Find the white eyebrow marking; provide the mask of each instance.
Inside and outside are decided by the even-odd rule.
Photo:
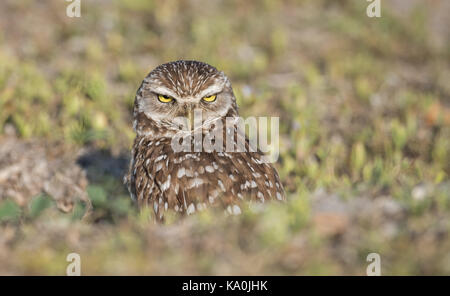
[[[170,89],[163,86],[157,86],[151,85],[149,88],[149,90],[157,94],[159,94],[175,98],[177,98],[177,94],[175,93]]]
[[[225,82],[220,84],[214,84],[201,91],[198,95],[198,97],[202,97],[201,98],[213,95],[219,93],[223,90]],[[217,80],[216,81],[217,83]]]

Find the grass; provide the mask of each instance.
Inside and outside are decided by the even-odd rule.
[[[382,18],[370,19],[365,15],[365,1],[208,1],[199,6],[195,2],[126,0],[82,2],[82,18],[65,17],[65,2],[5,1],[1,3],[0,64],[0,132],[4,133],[12,126],[21,141],[63,142],[68,151],[87,149],[102,151],[112,161],[128,153],[134,136],[131,126],[132,107],[135,93],[145,75],[158,64],[176,59],[194,59],[207,62],[224,71],[231,79],[242,115],[280,116],[280,158],[276,165],[287,192],[288,201],[286,205],[270,204],[263,211],[246,209],[239,217],[225,217],[221,212],[209,211],[181,220],[171,216],[163,227],[150,222],[148,211],[138,211],[132,203],[119,176],[94,165],[87,168],[89,183],[87,190],[94,210],[88,219],[82,219],[86,206],[79,202],[71,213],[59,213],[51,196],[41,194],[30,199],[29,205],[20,206],[8,196],[0,196],[0,274],[65,274],[67,253],[74,252],[81,254],[82,274],[267,274],[284,275],[365,274],[367,254],[380,253],[384,275],[450,274],[450,179],[450,136],[449,39],[432,25],[444,1],[429,5],[418,2],[399,9],[383,1]],[[449,20],[444,18],[438,28],[448,27]]]

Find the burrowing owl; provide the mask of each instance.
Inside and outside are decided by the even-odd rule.
[[[139,207],[148,206],[153,208],[157,219],[163,219],[165,211],[171,209],[183,214],[190,214],[211,206],[221,206],[231,214],[239,214],[241,210],[239,204],[241,200],[263,202],[269,200],[284,200],[284,191],[277,172],[271,164],[263,161],[264,154],[257,150],[251,150],[249,141],[238,125],[231,129],[225,124],[227,119],[238,118],[238,111],[235,97],[230,82],[224,73],[205,63],[194,61],[176,61],[158,66],[144,79],[136,94],[133,114],[134,118],[133,127],[136,133],[129,170],[125,180],[132,198],[137,201]],[[245,148],[244,152],[229,152],[225,138],[227,133],[232,134],[234,148],[239,139],[243,139]],[[208,137],[216,149],[202,149],[201,145]],[[182,143],[185,139],[187,150],[174,150],[174,144]],[[200,112],[201,118],[199,124],[193,124],[194,111]],[[179,118],[186,118],[190,128],[186,130]],[[223,131],[217,132],[219,125]],[[210,137],[213,132],[216,137]],[[187,141],[188,137],[192,142]]]

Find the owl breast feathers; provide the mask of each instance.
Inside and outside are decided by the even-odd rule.
[[[273,166],[265,160],[265,155],[251,146],[247,137],[237,125],[230,128],[226,120],[238,117],[237,105],[229,80],[224,74],[208,64],[195,61],[177,61],[158,66],[145,78],[137,92],[135,101],[133,126],[137,135],[133,144],[129,173],[124,177],[130,194],[140,207],[150,206],[154,209],[156,220],[162,220],[165,212],[171,209],[181,214],[189,214],[211,207],[222,207],[230,214],[241,214],[240,202],[245,200],[259,202],[264,202],[272,199],[281,201],[285,199],[283,188],[278,175]],[[206,139],[214,148],[205,148]],[[239,142],[244,149],[237,149]]]

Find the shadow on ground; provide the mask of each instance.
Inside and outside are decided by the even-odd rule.
[[[125,174],[128,168],[129,160],[129,156],[124,152],[118,155],[114,155],[108,150],[103,149],[87,148],[86,150],[82,151],[76,162],[86,171],[89,183],[94,183],[99,182],[102,177],[107,176],[120,179],[121,180]]]

